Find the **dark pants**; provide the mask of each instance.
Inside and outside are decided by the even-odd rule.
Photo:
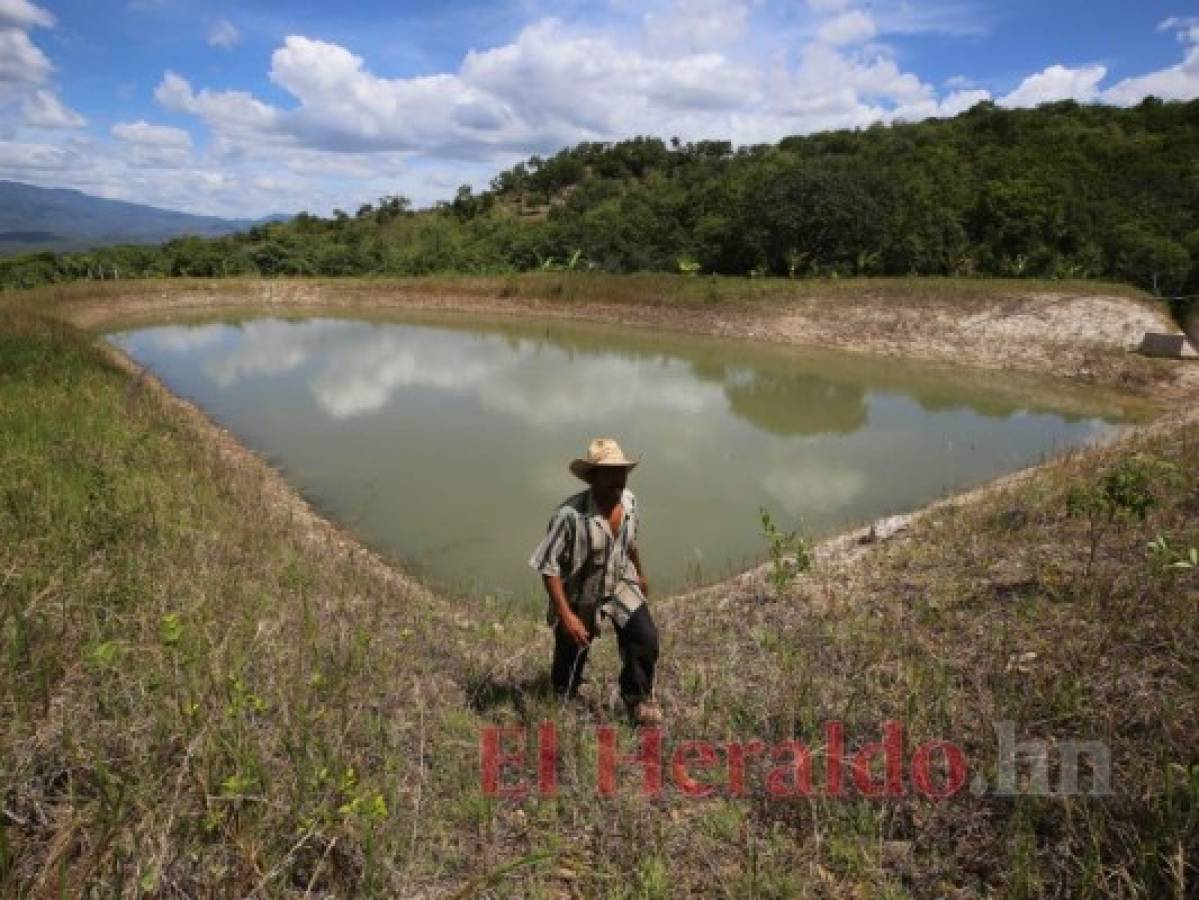
[[[626,703],[634,705],[651,696],[656,662],[659,651],[658,633],[646,604],[635,609],[623,628],[614,624],[617,634],[618,648],[622,664],[619,680],[622,697]],[[576,644],[559,624],[554,630],[555,642],[551,678],[555,692],[562,696],[574,696],[581,680],[589,649]]]

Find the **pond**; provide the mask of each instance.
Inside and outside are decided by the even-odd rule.
[[[593,325],[340,312],[304,315],[246,312],[123,328],[107,338],[277,467],[320,511],[352,529],[366,543],[443,591],[524,599],[541,597],[540,581],[525,564],[559,501],[585,487],[566,471],[594,435],[614,436],[642,465],[629,477],[643,516],[641,553],[658,594],[726,576],[764,556],[758,509],[767,508],[780,526],[816,537],[884,515],[913,509],[941,496],[1034,463],[1056,451],[1107,436],[1139,414],[1124,402],[1054,382],[836,353]]]

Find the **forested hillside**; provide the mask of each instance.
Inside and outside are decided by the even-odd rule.
[[[1030,110],[1007,110],[985,102],[954,118],[787,138],[774,145],[735,147],[725,140],[688,143],[640,137],[614,144],[585,143],[545,159],[534,157],[498,175],[483,194],[462,187],[452,201],[414,212],[404,197],[393,196],[326,219],[306,214],[216,239],[184,238],[154,248],[116,247],[84,254],[37,254],[0,261],[0,284],[12,288],[83,277],[270,275],[421,274],[563,268],[805,276],[864,274],[989,275],[1119,279],[1165,294],[1199,291],[1199,101],[1166,103],[1151,98],[1131,109],[1061,102]]]

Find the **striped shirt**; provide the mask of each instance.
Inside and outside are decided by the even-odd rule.
[[[565,500],[550,520],[546,535],[529,560],[530,566],[541,574],[562,577],[567,600],[571,607],[586,623],[593,634],[598,632],[599,616],[607,616],[622,628],[634,611],[645,602],[639,583],[639,575],[629,553],[635,546],[639,520],[636,498],[630,490],[624,489],[621,502],[624,513],[618,533],[613,537],[607,518],[598,508],[589,488]],[[547,622],[552,628],[558,620],[552,599],[547,608]]]

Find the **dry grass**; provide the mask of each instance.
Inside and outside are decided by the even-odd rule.
[[[19,896],[151,894],[603,896],[1188,896],[1199,879],[1199,571],[1168,567],[1146,545],[1160,535],[1181,551],[1199,545],[1199,427],[1182,420],[1126,445],[1070,456],[1021,483],[960,508],[947,508],[861,556],[828,559],[781,596],[752,581],[727,590],[653,601],[664,641],[660,690],[671,719],[667,740],[801,737],[819,744],[822,722],[843,721],[851,748],[876,738],[884,718],[904,720],[913,744],[930,736],[958,742],[976,772],[995,767],[994,721],[1014,720],[1022,737],[1098,737],[1112,746],[1114,798],[956,797],[951,800],[765,797],[754,769],[749,798],[639,797],[631,777],[616,798],[595,797],[595,723],[614,721],[606,701],[617,666],[610,636],[597,647],[590,701],[561,709],[544,694],[549,637],[528,614],[482,602],[466,607],[391,579],[294,521],[261,467],[233,467],[172,401],[113,367],[82,332],[32,312],[0,311],[0,893]],[[561,794],[555,799],[497,800],[481,793],[477,740],[486,723],[535,724],[548,718],[558,723]],[[1148,517],[1104,526],[1095,554],[1088,520],[1068,513],[1070,488],[1095,485],[1134,450],[1155,463]]]
[[[1199,879],[1199,569],[1172,568],[1175,557],[1149,551],[1158,536],[1179,552],[1199,545],[1199,425],[1193,418],[1106,450],[1075,453],[1026,479],[967,504],[942,506],[909,531],[862,554],[837,554],[780,596],[761,581],[656,603],[654,611],[665,638],[660,690],[671,715],[666,759],[675,741],[781,740],[795,735],[818,749],[828,720],[843,722],[850,750],[880,738],[884,719],[904,722],[908,752],[925,739],[949,739],[965,751],[972,775],[997,776],[997,723],[1012,722],[1019,740],[1040,739],[1050,747],[1052,784],[1060,777],[1055,752],[1063,740],[1100,740],[1111,749],[1113,797],[973,795],[968,791],[938,803],[913,795],[894,800],[821,797],[823,773],[816,764],[814,798],[778,799],[761,789],[768,764],[749,771],[750,797],[730,801],[724,770],[715,772],[716,798],[700,801],[669,793],[657,804],[597,807],[589,759],[565,782],[576,825],[569,842],[586,872],[610,866],[608,836],[615,829],[641,851],[619,841],[621,877],[643,878],[657,859],[668,893],[774,896],[1191,896]],[[1103,485],[1110,473],[1128,468],[1150,472],[1151,509],[1143,522],[1119,514],[1101,529],[1093,561],[1091,524],[1070,511],[1070,493]],[[531,724],[556,714],[549,706],[528,703],[492,707]],[[533,659],[493,693],[508,697],[538,672]],[[562,728],[573,735],[604,711],[571,716]],[[509,816],[494,840],[501,844],[524,832]],[[595,694],[606,697],[617,664],[609,646],[605,680]],[[534,817],[542,804],[529,803],[524,813]],[[545,881],[527,876],[529,889]]]
[[[265,279],[257,278],[193,279],[73,282],[20,292],[39,306],[97,299],[159,298],[170,292],[205,292],[259,297],[265,285],[276,285],[282,293],[297,285],[317,291],[335,292],[355,302],[385,294],[519,299],[637,306],[752,306],[793,303],[814,299],[854,304],[882,302],[911,307],[950,308],[965,311],[982,308],[998,300],[1018,301],[1037,294],[1098,295],[1133,299],[1155,306],[1142,291],[1129,285],[1090,281],[937,277],[762,279],[721,276],[686,277],[653,273],[622,275],[569,272],[530,272],[504,276],[431,276],[417,277]]]

